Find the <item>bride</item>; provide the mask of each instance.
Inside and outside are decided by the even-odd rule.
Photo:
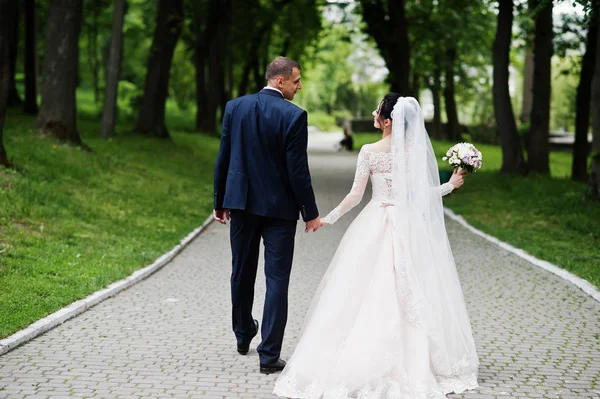
[[[463,173],[455,172],[449,182],[440,186],[436,159],[426,131],[420,107],[416,99],[389,93],[374,113],[376,127],[383,131],[383,138],[376,143],[363,146],[359,154],[354,182],[351,190],[342,203],[322,220],[324,225],[333,223],[361,201],[369,176],[372,184],[372,199],[347,230],[313,299],[305,320],[304,330],[293,355],[275,385],[274,394],[292,398],[339,399],[354,398],[419,399],[444,398],[447,393],[458,393],[477,387],[478,359],[467,312],[445,228],[442,197],[463,184]]]

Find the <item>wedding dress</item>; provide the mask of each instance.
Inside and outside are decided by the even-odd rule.
[[[420,399],[443,398],[450,392],[458,393],[477,387],[478,360],[465,303],[445,230],[441,197],[451,192],[454,187],[448,183],[440,185],[437,165],[431,165],[432,149],[423,124],[420,108],[413,98],[401,98],[394,109],[392,140],[363,146],[359,154],[354,182],[350,194],[322,221],[332,224],[361,201],[369,178],[372,185],[372,198],[346,232],[314,296],[306,317],[303,333],[291,358],[276,383],[273,394],[290,398],[339,399],[355,398],[364,399]],[[421,179],[427,183],[420,186],[412,179]]]

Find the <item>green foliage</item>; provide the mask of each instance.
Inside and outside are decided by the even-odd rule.
[[[191,51],[187,50],[183,42],[180,40],[176,47],[173,59],[173,64],[171,68],[169,85],[171,94],[179,108],[184,111],[195,104],[196,92],[195,67],[191,61],[192,56]]]
[[[457,55],[455,74],[456,99],[459,106],[459,118],[462,123],[489,123],[493,121],[492,84],[490,69],[496,21],[496,15],[489,2],[483,0],[471,1],[450,1],[442,2],[428,0],[416,2],[406,2],[407,18],[410,24],[409,33],[411,40],[411,65],[412,71],[422,77],[425,87],[429,88],[433,86],[434,71],[438,69],[443,72],[447,63],[446,52],[449,48],[456,47]],[[442,82],[444,77],[442,72]]]
[[[12,161],[18,170],[0,170],[0,339],[72,302],[127,276],[135,270],[152,262],[175,245],[191,231],[203,222],[212,210],[212,169],[219,143],[217,137],[172,133],[174,143],[135,136],[121,135],[109,141],[98,140],[98,123],[81,120],[79,124],[83,139],[95,152],[90,153],[40,137],[31,117],[10,112],[5,140]]]
[[[344,12],[335,8],[328,13],[318,40],[309,50],[303,72],[304,87],[298,98],[299,105],[309,110],[309,114],[324,113],[340,121],[345,118],[362,117],[371,113],[385,93],[389,92],[389,86],[382,81],[384,76],[382,73],[385,69],[383,61],[378,55],[373,42],[364,34],[360,32],[361,20],[351,12]],[[318,126],[321,130],[330,131],[333,126]],[[314,123],[319,123],[319,118],[313,118]]]
[[[550,124],[551,130],[559,130],[564,129],[565,131],[574,132],[575,128],[576,106],[576,93],[579,82],[579,78],[578,73],[581,65],[580,56],[570,56],[561,59],[556,57],[553,58],[552,67],[552,71],[553,77],[552,81],[551,104],[551,119]],[[573,68],[577,71],[575,73],[568,71]]]
[[[444,200],[444,205],[461,215],[475,227],[531,254],[566,269],[600,287],[600,254],[598,250],[600,210],[597,201],[590,199],[585,195],[587,188],[586,184],[570,181],[572,155],[565,153],[551,153],[550,158],[551,177],[536,176],[499,175],[502,156],[500,147],[474,143],[482,151],[484,163],[481,171],[467,177],[465,186]],[[441,170],[450,170],[449,165],[441,160],[441,156],[453,143],[434,140],[433,144]],[[358,151],[363,144],[378,140],[380,135],[368,134],[355,134],[355,147]]]

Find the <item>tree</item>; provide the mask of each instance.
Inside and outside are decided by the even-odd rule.
[[[110,50],[108,60],[107,74],[106,72],[107,79],[105,91],[102,122],[101,129],[101,137],[106,138],[114,136],[115,132],[118,86],[121,67],[123,40],[123,24],[126,7],[126,0],[114,0],[113,7],[113,21]]]
[[[277,20],[284,7],[292,1],[290,0],[274,0],[270,4],[264,5],[257,1],[249,2],[252,13],[258,21],[252,21],[254,26],[252,30],[244,60],[241,78],[238,91],[238,95],[243,95],[251,91],[255,91],[261,88],[265,84],[264,74],[267,64],[270,60],[265,61],[264,58],[268,58],[269,43]]]
[[[79,54],[78,43],[82,19],[82,0],[51,0],[48,15],[46,41],[43,70],[42,101],[37,122],[43,133],[59,140],[81,145],[81,140],[76,125],[76,90],[78,74]]]
[[[530,47],[531,46],[527,46],[525,55],[525,59],[523,71],[523,80],[522,103],[520,119],[520,123],[530,123],[530,119],[532,106],[533,80],[534,64],[534,58],[533,53]]]
[[[160,0],[156,20],[156,26],[148,60],[146,77],[143,97],[135,130],[140,133],[150,136],[164,138],[170,137],[165,124],[165,108],[168,92],[170,71],[174,50],[182,30],[183,14],[183,0]]]
[[[0,0],[0,165],[5,166],[9,166],[7,155],[3,142],[3,136],[4,124],[7,106],[10,78],[9,41],[10,31],[9,32],[10,25],[8,20],[12,17],[9,11],[12,4],[12,0]]]
[[[7,23],[8,45],[9,59],[8,106],[16,106],[21,105],[22,101],[16,88],[16,83],[15,79],[19,37],[20,2],[15,0],[10,3],[5,12],[7,13],[7,18],[5,22]]]
[[[100,0],[87,0],[85,6],[85,17],[83,23],[87,35],[86,39],[87,45],[88,68],[91,73],[95,104],[98,103],[100,98],[100,67],[101,63],[98,57],[99,19],[100,14],[103,8],[109,6],[109,4],[104,4],[104,1]]]
[[[363,18],[366,23],[366,32],[374,39],[389,70],[389,79],[391,90],[405,96],[412,95],[409,79],[410,74],[411,47],[409,42],[408,29],[404,0],[360,0]]]
[[[525,168],[525,163],[522,149],[517,129],[509,91],[509,61],[513,19],[513,0],[499,0],[499,10],[496,37],[493,50],[494,78],[493,88],[494,110],[497,128],[501,139],[502,149],[502,161],[501,172],[506,173],[524,172]]]
[[[25,0],[24,7],[24,16],[25,38],[24,57],[25,89],[24,111],[29,114],[37,114],[38,110],[37,101],[37,56],[36,33],[36,17],[35,0]]]
[[[433,129],[432,134],[434,138],[439,139],[443,139],[443,133],[441,117],[441,113],[442,109],[441,104],[441,70],[439,66],[435,66],[433,73],[433,82],[429,87],[432,93],[434,110],[433,121]]]
[[[592,85],[592,109],[597,110],[592,114],[592,127],[593,133],[592,156],[592,173],[590,181],[593,191],[593,195],[600,200],[600,113],[596,111],[600,110],[600,67],[595,67]],[[596,55],[595,60],[596,66],[600,65],[600,29],[597,29],[596,48]],[[600,28],[600,13],[596,5],[595,19],[596,17],[596,23]]]
[[[203,9],[194,7],[194,26],[195,30],[194,51],[194,63],[196,70],[196,130],[211,132],[215,131],[217,123],[216,114],[226,96],[224,84],[226,59],[226,53],[225,40],[227,36],[230,12],[232,4],[231,0],[209,0],[208,6]]]
[[[411,47],[411,71],[417,71],[431,91],[434,104],[433,126],[431,132],[433,137],[442,138],[441,115],[441,97],[444,97],[449,123],[445,133],[448,139],[459,140],[461,132],[459,121],[457,104],[461,104],[462,110],[468,109],[470,105],[475,105],[474,109],[484,108],[477,104],[482,102],[481,93],[490,91],[491,85],[487,84],[492,53],[481,50],[491,47],[493,40],[492,32],[496,22],[496,18],[487,1],[479,0],[462,1],[456,0],[439,1],[431,0],[405,3]],[[473,98],[477,98],[477,103],[473,104]]]
[[[582,60],[579,83],[577,90],[576,101],[575,141],[573,148],[572,179],[578,181],[586,181],[588,178],[588,159],[589,153],[588,134],[590,115],[591,91],[591,83],[595,72],[596,56],[596,46],[598,26],[597,24],[596,11],[593,10],[590,17],[586,39],[586,50]]]
[[[528,135],[528,164],[530,171],[542,174],[549,174],[549,130],[550,108],[551,74],[551,66],[553,29],[552,12],[553,6],[551,0],[530,0],[530,7],[535,13],[534,66],[533,98],[530,129]]]
[[[445,74],[445,81],[443,93],[448,126],[447,129],[447,134],[449,139],[455,141],[460,140],[461,133],[461,129],[458,117],[458,113],[455,95],[455,84],[454,80],[455,74],[455,69],[457,54],[457,50],[454,44],[450,43],[446,51]]]

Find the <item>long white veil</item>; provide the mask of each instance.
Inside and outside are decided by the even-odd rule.
[[[393,223],[394,234],[402,251],[402,256],[395,260],[398,275],[401,305],[406,309],[413,322],[425,329],[429,337],[431,360],[435,374],[450,379],[459,379],[477,372],[478,362],[468,315],[445,226],[438,168],[434,152],[424,124],[422,111],[416,99],[409,97],[400,97],[392,112],[392,186],[397,218]],[[413,265],[408,270],[406,264]]]

